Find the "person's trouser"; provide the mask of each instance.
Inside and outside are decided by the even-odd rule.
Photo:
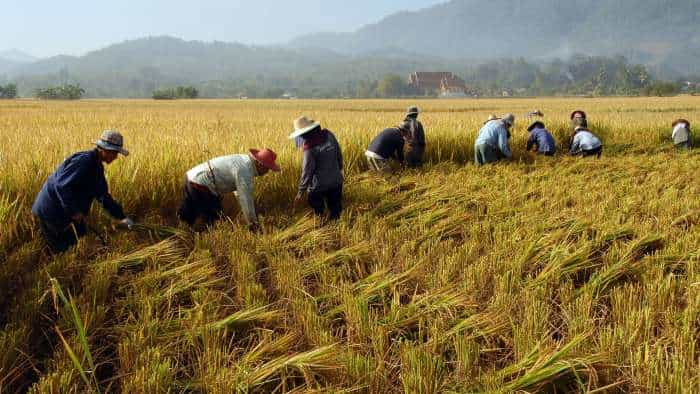
[[[591,150],[582,150],[582,156],[584,157],[588,157],[595,156],[598,158],[600,158],[602,154],[602,146],[599,147]]]
[[[339,219],[342,209],[342,185],[336,188],[323,191],[311,191],[308,195],[308,203],[313,209],[316,215],[320,216],[324,215],[326,206],[326,204],[330,212],[329,219],[334,220]]]
[[[498,150],[490,145],[486,144],[482,144],[475,146],[475,164],[478,166],[484,165],[489,163],[493,163],[499,161],[501,156]]]
[[[551,157],[555,155],[555,152],[538,152],[539,155],[548,156],[546,157]]]
[[[45,241],[52,253],[58,254],[66,251],[76,244],[79,238],[84,236],[87,232],[87,228],[85,222],[72,223],[66,226],[62,226],[52,222],[37,217],[40,231]]]
[[[688,141],[674,145],[677,150],[690,150],[691,148],[691,144],[690,140]]]
[[[204,187],[195,187],[186,177],[183,189],[183,198],[180,206],[178,210],[178,218],[192,227],[195,223],[198,217],[202,217],[205,224],[211,224],[220,218],[223,209],[222,206],[221,198],[208,191],[201,189]]]
[[[366,156],[367,162],[371,171],[375,171],[380,173],[384,173],[388,174],[393,172],[391,167],[387,159],[378,159],[370,156]]]
[[[412,168],[416,168],[422,166],[423,162],[423,158],[425,147],[411,147],[406,155],[406,161],[408,166]]]

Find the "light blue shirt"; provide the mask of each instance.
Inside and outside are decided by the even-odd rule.
[[[579,130],[574,137],[571,147],[570,153],[573,155],[579,154],[583,151],[588,151],[596,149],[602,146],[602,142],[594,135],[590,131],[586,130]]]
[[[189,181],[193,182],[206,187],[214,194],[218,196],[236,191],[237,198],[240,204],[242,213],[249,224],[257,223],[257,218],[254,204],[253,195],[254,187],[253,178],[258,175],[256,168],[250,156],[246,154],[234,154],[236,155],[223,156],[212,159],[193,168],[187,172],[187,177]]]
[[[485,144],[500,150],[503,155],[508,158],[512,158],[512,154],[509,147],[508,131],[502,120],[493,120],[486,123],[481,129],[474,145],[477,146]]]

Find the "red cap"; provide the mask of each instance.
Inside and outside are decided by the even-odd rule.
[[[254,149],[250,149],[250,153],[256,161],[258,161],[260,164],[273,171],[278,172],[281,170],[276,161],[277,156],[275,152],[267,148],[260,150]]]

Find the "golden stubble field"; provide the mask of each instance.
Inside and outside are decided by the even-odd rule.
[[[700,386],[700,275],[698,271],[700,208],[699,154],[675,152],[670,145],[670,122],[675,118],[700,119],[700,98],[648,98],[419,101],[428,143],[426,168],[385,179],[364,174],[363,150],[375,133],[402,120],[407,101],[105,101],[55,102],[13,101],[0,105],[0,392],[213,392],[471,392],[502,391],[695,392]],[[47,176],[70,153],[87,148],[106,127],[122,131],[132,155],[109,166],[108,177],[113,196],[146,227],[134,232],[115,231],[98,208],[93,209],[91,224],[105,233],[106,247],[90,234],[74,250],[55,258],[44,256],[30,215],[31,202]],[[256,203],[263,218],[264,234],[255,237],[242,227],[235,201],[226,203],[230,220],[196,236],[177,226],[174,215],[185,170],[212,156],[243,152],[252,147],[270,147],[279,153],[283,173],[256,179]],[[287,137],[294,119],[305,113],[336,133],[346,156],[345,212],[340,223],[322,226],[292,207],[301,157]],[[563,147],[568,135],[568,114],[575,109],[587,110],[593,131],[604,139],[603,159],[531,158],[524,150],[527,122],[522,115],[537,108],[545,113],[544,121]],[[514,113],[513,162],[477,169],[471,162],[476,131],[489,114]]]

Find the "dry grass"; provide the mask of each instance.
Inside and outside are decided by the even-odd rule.
[[[0,105],[0,261],[0,392],[290,392],[693,392],[700,384],[700,271],[698,153],[675,153],[665,141],[672,117],[699,118],[698,98],[653,99],[421,101],[429,146],[427,168],[380,180],[363,172],[363,150],[374,133],[399,121],[408,102],[368,101],[206,101],[165,103],[147,101],[7,102]],[[107,247],[89,235],[74,250],[53,259],[42,254],[30,213],[31,202],[46,177],[67,154],[87,147],[104,127],[123,130],[132,155],[109,166],[108,173],[112,194],[143,224],[130,232],[117,231],[96,208],[90,223],[105,230]],[[226,199],[228,217],[209,232],[192,235],[173,220],[184,172],[207,157],[266,146],[278,151],[284,172],[257,180],[256,203],[262,218],[264,234],[253,236],[242,225],[236,202]],[[538,107],[547,114],[546,122],[563,146],[569,111],[581,107],[591,115],[592,127],[605,141],[605,155],[599,160],[533,158],[524,151],[526,123],[520,118],[513,133],[514,162],[478,169],[470,164],[476,131],[489,113],[514,112],[517,116]],[[292,119],[304,113],[321,121],[338,136],[347,158],[346,208],[340,222],[324,225],[292,207],[301,156],[286,138]]]

